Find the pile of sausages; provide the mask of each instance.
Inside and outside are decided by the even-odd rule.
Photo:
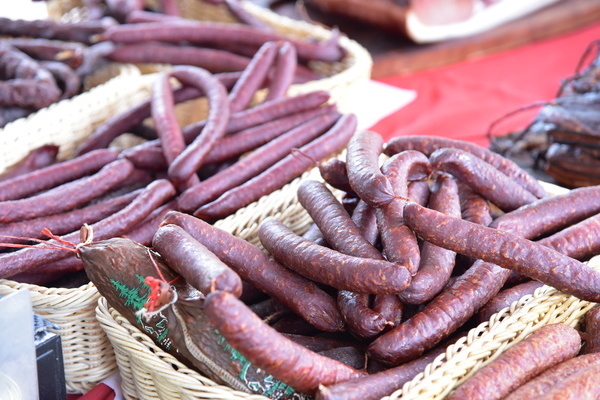
[[[17,166],[12,167],[0,182],[0,243],[31,246],[31,241],[45,240],[47,231],[57,235],[66,235],[64,239],[77,242],[77,230],[84,224],[100,225],[94,229],[97,238],[126,235],[144,244],[149,244],[162,216],[169,210],[188,212],[212,222],[223,218],[281,187],[315,166],[318,161],[342,151],[357,127],[354,114],[341,114],[323,90],[287,97],[287,91],[295,68],[295,55],[289,42],[268,42],[261,46],[246,69],[232,79],[195,66],[175,66],[170,71],[156,74],[150,99],[104,122],[79,148],[76,157],[56,163],[56,148],[48,147],[37,149]],[[58,277],[82,269],[81,261],[62,249],[41,249],[48,244],[43,243],[37,246],[0,254],[0,277],[31,283],[46,284]],[[207,98],[208,112],[205,119],[183,127],[176,120],[175,103],[201,97]],[[123,150],[109,147],[112,140],[127,132],[143,136],[143,143]],[[144,212],[134,208],[140,196],[156,187],[163,188],[160,196],[143,206]],[[284,75],[279,73],[278,53],[290,58]],[[267,98],[257,106],[251,101],[263,87]],[[152,120],[152,126],[143,123]]]
[[[396,138],[385,144],[380,135],[365,130],[352,136],[346,150],[346,159],[334,158],[318,163],[324,182],[308,180],[300,184],[298,199],[315,223],[301,236],[274,218],[260,224],[259,239],[267,252],[194,216],[176,211],[167,213],[153,239],[153,245],[173,270],[205,295],[203,311],[225,340],[251,362],[299,391],[324,399],[377,399],[389,395],[418,374],[481,319],[508,306],[513,299],[531,292],[544,283],[591,302],[600,301],[600,273],[582,262],[598,253],[600,187],[586,187],[550,197],[538,182],[512,162],[479,146],[465,142],[430,136],[408,136]],[[570,334],[573,339],[562,347],[556,337],[549,339],[555,347],[534,344],[533,348],[564,353],[571,347],[570,358],[579,352],[582,337],[589,352],[597,346],[597,322],[588,322],[586,332]],[[481,379],[489,385],[503,385],[502,372],[497,377]],[[541,373],[540,364],[527,356],[523,364]],[[518,378],[519,385],[533,377],[531,373]],[[567,359],[554,357],[547,367]],[[515,349],[511,354],[530,354]]]
[[[147,9],[143,1],[94,1],[86,2],[86,19],[75,22],[61,22],[49,20],[15,20],[0,17],[0,96],[0,128],[8,123],[54,103],[80,93],[84,79],[108,63],[160,64],[197,66],[214,73],[231,73],[230,79],[235,79],[248,67],[259,48],[267,42],[288,42],[276,57],[279,68],[270,73],[273,82],[278,82],[283,89],[287,82],[302,83],[321,77],[308,66],[311,61],[338,62],[346,55],[339,43],[339,33],[335,30],[329,40],[293,39],[275,31],[251,16],[235,1],[225,2],[233,15],[237,17],[238,24],[198,21],[181,17],[175,1],[161,1],[157,10]]]

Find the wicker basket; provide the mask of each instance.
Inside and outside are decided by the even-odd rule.
[[[508,307],[493,315],[489,320],[470,330],[467,336],[448,348],[447,352],[436,358],[424,371],[384,400],[407,399],[443,399],[456,387],[480,368],[495,359],[510,346],[519,342],[532,332],[547,324],[562,322],[575,327],[579,324],[586,312],[596,304],[564,294],[549,286],[542,286],[532,295],[525,296]],[[227,386],[219,385],[197,372],[186,367],[171,355],[163,351],[147,336],[130,323],[119,313],[108,305],[106,299],[101,297],[96,310],[98,320],[113,345],[122,379],[122,387],[126,399],[168,400],[217,398],[224,399],[241,399],[254,398],[267,400],[267,397],[237,391]],[[289,206],[276,213],[269,215],[279,219],[293,230],[304,231],[312,222],[294,196],[287,196]],[[237,220],[221,221],[220,227],[255,242],[257,225],[239,226]],[[566,190],[552,185],[546,185],[549,193],[558,194]],[[600,255],[587,263],[594,268],[600,269]],[[238,216],[250,212],[261,204],[257,203],[246,209],[239,211]],[[311,171],[305,178],[319,179],[316,171]],[[281,190],[292,190],[296,181]]]
[[[351,98],[360,94],[364,85],[369,81],[373,62],[370,54],[363,46],[343,35],[340,39],[340,45],[346,53],[342,60],[334,63],[318,62],[312,62],[310,68],[325,77],[317,80],[301,84],[292,85],[288,94],[293,95],[319,90],[324,90],[330,92],[331,98],[342,112],[350,112]],[[320,40],[327,39],[332,35],[332,31],[317,25],[291,19],[274,13],[248,1],[241,2],[247,11],[255,17],[263,21],[285,36],[298,39],[313,38]],[[231,22],[235,21],[224,5],[213,5],[201,0],[178,0],[182,16],[193,19],[220,22]],[[80,19],[85,13],[82,0],[51,0],[47,2],[49,17],[58,20]],[[142,71],[156,72],[157,65],[139,65]],[[262,90],[255,99],[259,102],[266,92]]]
[[[45,144],[55,144],[60,146],[59,158],[64,159],[72,157],[78,143],[90,134],[98,125],[114,114],[127,108],[148,96],[146,79],[135,66],[114,64],[104,69],[94,76],[92,87],[88,91],[73,98],[59,102],[22,119],[13,122],[0,129],[0,172],[24,157],[30,150]],[[29,290],[31,294],[33,311],[41,315],[60,328],[54,332],[61,336],[67,389],[70,392],[85,392],[116,370],[113,351],[110,344],[96,320],[94,311],[100,294],[92,284],[72,289],[59,289],[19,283],[11,280],[0,280],[0,296],[5,296],[19,290]]]

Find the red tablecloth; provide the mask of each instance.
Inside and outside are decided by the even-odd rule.
[[[600,39],[600,22],[568,34],[501,53],[409,75],[385,78],[379,81],[398,87],[415,90],[418,96],[412,103],[378,122],[371,128],[388,139],[395,136],[412,134],[439,135],[470,141],[486,146],[488,142],[486,134],[491,124],[511,111],[534,103],[552,100],[556,95],[562,80],[574,74],[579,61],[589,44]],[[502,120],[492,131],[497,135],[521,129],[531,122],[538,108]]]

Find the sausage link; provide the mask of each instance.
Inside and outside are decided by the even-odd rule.
[[[251,180],[226,192],[214,201],[203,206],[193,213],[198,217],[209,220],[213,220],[225,217],[283,186],[309,169],[313,164],[313,160],[318,161],[337,153],[347,144],[351,136],[355,132],[357,120],[355,114],[347,114],[342,116],[330,130],[318,138],[303,146],[299,150],[302,156],[290,154]]]
[[[46,190],[82,177],[97,171],[107,164],[117,159],[118,154],[115,150],[102,149],[85,156],[77,157],[73,159],[54,164],[47,167],[0,182],[0,201],[14,200],[26,197],[42,191]]]
[[[242,283],[240,277],[214,254],[179,226],[166,224],[160,227],[153,238],[152,245],[164,259],[168,266],[184,277],[186,281],[205,295],[217,290],[224,290],[238,297],[242,294]]]
[[[334,299],[329,295],[320,289],[312,282],[285,268],[270,258],[259,248],[247,242],[213,226],[195,217],[177,212],[169,212],[162,224],[175,224],[180,226],[211,251],[237,273],[245,281],[276,299],[317,328],[324,331],[336,331],[343,329],[343,323]]]
[[[509,306],[514,302],[517,301],[526,295],[533,294],[535,290],[543,286],[543,283],[535,280],[530,280],[530,281],[522,283],[501,291],[488,302],[478,313],[478,320],[481,322],[488,321],[492,315]]]
[[[487,200],[475,192],[467,185],[461,181],[457,181],[459,192],[459,196],[461,207],[461,212],[462,218],[468,221],[482,225],[487,226],[493,221],[490,205]]]
[[[279,42],[276,57],[274,61],[274,65],[269,76],[269,82],[267,88],[268,91],[264,101],[272,100],[278,98],[284,97],[294,80],[297,64],[297,55],[295,47],[289,41]]]
[[[594,365],[600,365],[600,354],[590,354],[577,356],[562,362],[553,367],[548,369],[539,375],[524,384],[508,395],[505,400],[525,400],[536,399],[540,396],[545,395],[554,388],[557,383],[561,382],[570,376],[580,371],[584,368]]]
[[[433,136],[403,136],[390,139],[385,149],[385,153],[390,156],[401,151],[410,149],[420,151],[428,156],[440,148],[452,148],[464,150],[474,155],[492,165],[505,174],[513,179],[526,189],[539,198],[547,196],[546,192],[537,179],[517,165],[515,162],[476,144],[460,140]]]
[[[494,263],[550,285],[561,291],[585,300],[595,302],[600,301],[600,273],[583,263],[540,244],[508,232],[471,223],[460,219],[449,217],[441,213],[423,207],[409,201],[404,208],[404,216],[406,224],[425,240],[467,256]],[[454,237],[454,240],[445,240],[449,237]]]
[[[468,399],[478,399],[487,400],[502,399],[512,391],[521,385],[542,372],[566,360],[576,356],[581,346],[581,340],[578,331],[566,324],[549,324],[540,328],[521,341],[512,346],[488,364],[478,370],[464,382],[449,396],[447,400]]]
[[[204,303],[204,309],[210,321],[230,345],[246,357],[250,362],[301,392],[314,393],[319,385],[335,383],[365,375],[364,373],[327,357],[321,356],[294,342],[282,335],[266,324],[258,317],[243,303],[229,293],[221,291],[216,291],[209,294]]]
[[[492,165],[473,155],[463,150],[447,148],[437,150],[431,154],[430,158],[432,166],[436,170],[447,172],[451,174],[466,184],[474,191],[490,201],[504,211],[510,211],[537,200],[537,197],[528,191]]]
[[[355,193],[364,201],[373,207],[378,208],[391,202],[394,197],[394,191],[390,181],[382,174],[379,164],[379,157],[383,150],[383,138],[379,134],[369,131],[362,131],[356,133],[350,140],[347,146],[346,163],[347,172],[350,185]]]
[[[570,400],[593,399],[597,399],[600,395],[600,385],[597,384],[597,378],[600,373],[600,365],[594,364],[583,369],[558,382],[549,392],[535,399],[544,400]]]
[[[259,238],[264,247],[277,259],[286,266],[313,280],[329,285],[335,288],[362,293],[385,294],[396,293],[407,287],[410,281],[410,276],[407,269],[399,265],[380,260],[368,259],[349,256],[331,249],[310,242],[297,235],[276,219],[268,219],[262,223],[259,229]]]
[[[4,181],[47,167],[55,163],[57,155],[59,150],[59,146],[53,145],[43,145],[32,150],[19,161],[0,173],[0,182]]]
[[[582,349],[583,353],[600,353],[600,306],[595,306],[587,312],[584,318],[585,332],[585,342],[583,350]]]
[[[166,180],[156,180],[148,185],[128,206],[91,226],[94,233],[94,240],[98,241],[125,234],[134,226],[141,221],[155,209],[175,196],[175,190],[172,184]],[[0,256],[0,277],[7,278],[32,268],[68,257],[70,253],[60,249],[46,249],[35,246],[31,248],[26,248]],[[70,242],[77,243],[81,237],[78,230],[62,237],[62,239]]]
[[[422,247],[419,267],[408,288],[397,295],[406,304],[422,304],[428,301],[441,291],[447,284],[454,268],[456,259],[456,253],[428,242],[424,242]],[[436,177],[429,204],[430,208],[457,218],[461,218],[460,205],[456,181],[449,175],[441,174]]]
[[[28,198],[0,202],[0,222],[10,222],[50,215],[78,207],[109,192],[134,172],[134,166],[127,160],[117,160],[108,164],[95,174],[88,177],[81,178]]]

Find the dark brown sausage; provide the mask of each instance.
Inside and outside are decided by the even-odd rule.
[[[117,159],[118,154],[115,150],[101,149],[88,155],[79,157],[48,166],[44,168],[4,181],[0,182],[0,201],[14,200],[26,197],[47,189],[49,189],[97,171],[107,164]]]
[[[165,260],[168,266],[183,276],[188,283],[205,295],[216,290],[224,290],[238,297],[242,294],[242,283],[239,275],[232,270],[213,253],[179,226],[166,224],[160,227],[153,238],[152,245]]]
[[[556,250],[573,258],[580,260],[585,260],[598,254],[600,250],[600,213],[565,228],[558,232],[537,241],[538,243]]]
[[[585,342],[584,347],[582,351],[585,353],[600,353],[600,306],[595,306],[587,312],[584,318],[585,332]]]
[[[431,154],[430,158],[432,166],[435,170],[447,172],[466,184],[475,192],[487,199],[504,211],[510,211],[537,200],[537,197],[528,191],[492,165],[473,155],[463,150],[447,148],[437,150]]]
[[[135,167],[127,160],[117,160],[108,164],[95,174],[88,177],[81,178],[28,198],[0,202],[0,222],[10,222],[50,215],[81,206],[96,198],[111,191],[133,173]]]
[[[336,331],[343,329],[343,323],[334,299],[311,282],[278,264],[257,247],[247,242],[213,226],[195,217],[177,212],[170,212],[162,223],[179,225],[239,274],[242,279],[248,282],[258,289],[273,297],[315,326],[324,331]]]
[[[540,396],[544,395],[554,388],[556,385],[575,373],[576,373],[589,366],[596,365],[600,365],[600,354],[589,354],[577,356],[562,362],[542,373],[521,386],[507,396],[505,400],[525,400],[536,399]]]
[[[406,227],[403,221],[402,201],[395,200],[377,209],[376,216],[384,255],[388,260],[405,266],[413,276],[419,268],[420,258],[419,244],[416,237],[412,231]],[[420,152],[409,150],[394,155],[384,162],[381,170],[392,186],[397,199],[408,199],[408,186],[410,181],[426,179],[431,172],[431,166],[427,157]]]
[[[366,374],[344,364],[317,354],[300,345],[293,342],[270,327],[254,314],[247,306],[232,295],[226,292],[217,291],[208,295],[204,303],[204,309],[210,321],[226,339],[228,343],[246,357],[250,362],[301,392],[314,393],[320,385],[331,384],[362,376]]]
[[[390,139],[385,148],[385,153],[390,156],[401,151],[411,149],[420,151],[429,156],[435,151],[441,148],[454,148],[463,150],[471,153],[494,166],[505,174],[511,177],[521,185],[539,198],[546,196],[546,192],[537,179],[520,167],[514,162],[481,146],[465,141],[460,140],[434,136],[418,136],[401,136]]]
[[[419,267],[408,288],[397,295],[406,304],[422,304],[434,297],[446,286],[454,269],[456,258],[456,253],[428,242],[423,242]],[[456,218],[461,218],[460,202],[458,195],[458,189],[455,179],[448,175],[441,174],[436,177],[428,207]]]
[[[577,355],[581,346],[581,339],[577,330],[565,324],[551,324],[543,326],[521,341],[513,345],[488,364],[482,367],[463,383],[449,396],[447,400],[470,399],[480,399],[485,400],[502,399],[509,393],[541,372]]]
[[[355,132],[357,120],[355,114],[346,114],[341,117],[329,131],[299,149],[300,155],[290,154],[251,180],[225,193],[214,201],[203,206],[194,212],[194,215],[207,220],[215,220],[229,215],[241,208],[280,188],[306,171],[310,169],[313,163],[333,155],[340,151],[348,142],[351,136]]]
[[[404,216],[406,224],[425,240],[467,256],[487,261],[518,272],[556,288],[561,291],[575,296],[584,300],[595,302],[600,301],[600,273],[579,261],[564,255],[557,251],[511,233],[496,229],[486,227],[456,218],[452,218],[438,212],[424,208],[416,203],[408,202],[404,208]],[[450,236],[454,240],[447,240]]]
[[[410,281],[410,276],[407,269],[399,265],[381,260],[375,260],[349,256],[331,249],[310,242],[297,235],[276,219],[268,219],[262,223],[259,229],[259,237],[264,247],[278,260],[287,267],[296,271],[310,279],[326,284],[336,288],[361,293],[385,294],[396,293],[407,287]]]
[[[341,190],[347,193],[353,193],[353,189],[350,185],[347,174],[346,163],[338,157],[334,157],[319,164],[318,166],[320,174],[324,181],[334,188]]]
[[[96,223],[91,225],[95,240],[101,240],[116,236],[123,235],[155,209],[167,201],[175,195],[175,189],[168,180],[156,180],[148,185],[127,207]],[[0,255],[0,276],[7,278],[15,274],[23,272],[30,268],[34,268],[43,264],[59,260],[67,257],[71,254],[61,249],[46,249],[35,246],[31,248],[26,248],[10,253]],[[81,237],[78,230],[62,237],[62,239],[70,242],[77,243]]]
[[[352,212],[352,219],[365,239],[370,243],[374,245],[378,238],[379,234],[376,217],[376,210],[365,202],[360,200]]]
[[[378,208],[391,202],[394,197],[394,191],[391,184],[381,171],[379,163],[379,157],[383,150],[384,141],[381,135],[371,131],[362,131],[356,133],[350,140],[347,147],[346,162],[346,167],[350,185],[355,193],[364,201],[373,207]]]
[[[547,393],[536,398],[536,400],[570,400],[597,399],[600,395],[600,385],[598,385],[597,379],[600,373],[600,365],[596,364],[584,368],[560,381],[552,388]]]
[[[526,295],[533,294],[537,288],[544,286],[542,282],[531,280],[530,281],[522,283],[501,291],[488,302],[478,313],[478,320],[481,322],[488,321],[492,315],[509,306],[514,302],[517,301]]]
[[[461,206],[461,212],[462,218],[468,221],[482,225],[487,226],[492,222],[493,218],[491,214],[491,210],[490,205],[486,199],[476,193],[467,185],[460,181],[457,181]]]

